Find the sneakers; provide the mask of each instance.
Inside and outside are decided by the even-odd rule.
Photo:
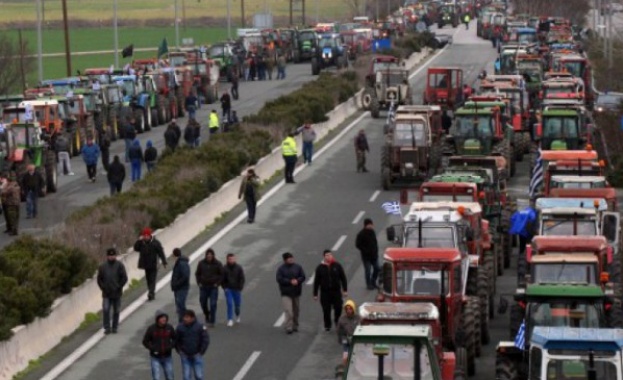
[[[230,319],[227,324],[228,327],[232,327],[234,325],[234,321]]]
[[[236,323],[241,323],[241,319],[240,316],[237,316],[236,321]]]
[[[76,174],[72,172],[71,172],[67,174],[70,176],[74,176]]]

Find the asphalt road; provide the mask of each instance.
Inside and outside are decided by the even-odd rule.
[[[330,379],[340,356],[340,349],[334,332],[328,333],[323,330],[320,306],[313,301],[309,284],[305,287],[302,299],[301,328],[298,334],[286,335],[280,325],[282,312],[274,274],[283,252],[291,251],[310,277],[320,260],[322,249],[331,248],[336,252],[336,258],[344,265],[349,281],[349,296],[358,303],[374,300],[374,293],[365,290],[359,256],[354,246],[354,240],[364,218],[372,218],[375,222],[381,248],[385,247],[384,227],[397,221],[384,214],[380,206],[383,202],[398,199],[398,191],[380,192],[379,148],[383,140],[381,119],[375,120],[365,115],[345,128],[334,144],[329,143],[322,154],[309,166],[299,168],[296,185],[277,184],[272,195],[265,198],[259,208],[256,224],[238,223],[212,245],[221,261],[227,252],[235,252],[246,271],[247,285],[243,293],[242,323],[231,328],[226,327],[224,298],[221,292],[216,327],[210,330],[211,345],[206,356],[206,378],[218,380]],[[138,309],[122,322],[119,334],[104,338],[60,375],[58,379],[147,379],[150,375],[147,352],[141,346],[142,335],[159,308],[175,315],[172,295],[167,284],[158,294],[155,302],[143,304],[143,295],[136,301]],[[495,52],[490,43],[477,38],[473,26],[467,33],[462,27],[455,36],[454,44],[427,63],[434,66],[458,66],[464,69],[466,80],[472,84],[482,69],[491,70]],[[492,343],[484,348],[482,358],[478,360],[476,379],[491,379],[494,375],[496,341],[508,338],[508,315],[496,317],[492,324]],[[370,174],[356,173],[352,139],[359,129],[366,129],[372,150],[368,158]],[[528,181],[528,163],[521,163],[510,187],[515,197],[525,198]],[[514,290],[515,279],[511,270],[507,270],[505,276],[498,279],[499,293],[510,295]],[[425,85],[425,69],[412,76],[411,83],[418,102]],[[42,364],[48,368],[68,355],[72,350],[62,345]],[[199,311],[198,291],[193,282],[187,306]],[[176,375],[180,376],[180,365],[177,356],[175,360]],[[445,29],[442,33],[453,33],[452,29]]]
[[[25,203],[23,203],[20,224],[20,233],[28,233],[36,235],[40,235],[53,233],[53,227],[61,222],[69,215],[80,207],[92,204],[98,199],[109,194],[109,187],[100,161],[98,165],[98,179],[96,183],[88,182],[86,171],[86,167],[80,157],[74,157],[71,161],[73,171],[76,176],[59,176],[58,192],[39,199],[39,216],[35,219],[25,219]],[[289,65],[286,70],[286,79],[277,81],[240,82],[239,86],[240,100],[232,102],[232,109],[237,111],[239,118],[257,112],[266,102],[293,91],[312,79],[310,64]],[[138,136],[144,149],[147,140],[152,141],[160,152],[164,146],[164,140],[163,135],[167,125],[162,125]],[[203,105],[197,113],[197,119],[202,125],[202,140],[206,141],[209,135],[207,129],[208,113],[215,108],[221,116],[220,102],[209,105]],[[120,140],[112,143],[111,152],[111,162],[113,156],[118,154],[123,162],[125,149],[124,142]],[[0,248],[7,245],[14,239],[5,234],[0,234]],[[187,118],[178,118],[178,123],[183,129],[186,124]],[[131,181],[127,178],[123,186],[125,190],[131,187]],[[221,83],[221,92],[230,88],[229,84]],[[0,222],[0,227],[5,227],[3,218]],[[129,179],[130,168],[126,165]],[[143,167],[143,173],[146,173],[146,167]]]

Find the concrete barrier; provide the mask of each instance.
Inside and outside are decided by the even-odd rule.
[[[55,300],[50,315],[44,318],[38,318],[32,323],[14,328],[12,339],[0,343],[0,379],[11,379],[14,375],[28,366],[29,361],[44,355],[80,326],[86,313],[94,313],[101,310],[101,294],[94,276],[80,286],[73,289],[71,293]],[[175,247],[181,247],[194,238],[220,217],[241,202],[237,197],[242,175],[227,182],[216,192],[175,219],[171,225],[154,233],[162,243],[166,253],[169,255]],[[327,114],[328,121],[314,125],[319,141],[360,109],[360,90],[357,94]],[[280,148],[276,148],[268,155],[262,158],[255,166],[255,171],[262,180],[270,178],[284,166]],[[131,248],[118,259],[125,264],[129,279],[142,279],[145,273],[137,268],[138,256]],[[413,55],[406,61],[406,67],[411,69],[427,57],[429,49]],[[299,147],[303,146],[300,134],[296,138]]]

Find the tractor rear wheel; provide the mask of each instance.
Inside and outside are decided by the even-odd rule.
[[[613,285],[614,294],[616,298],[621,299],[623,292],[621,280],[621,254],[618,254],[613,257],[612,263],[608,265],[609,280]]]
[[[377,97],[376,96],[372,96],[370,107],[370,112],[372,117],[376,119],[377,118],[379,118],[380,114],[380,103]]]
[[[381,183],[383,190],[388,191],[391,187],[391,177],[390,166],[389,147],[385,147],[382,151],[381,156]]]
[[[215,102],[217,97],[217,93],[214,85],[208,85],[206,88],[206,104],[211,104]]]
[[[177,92],[177,99],[176,97],[177,103],[177,113],[178,117],[184,117],[185,115],[185,111],[184,107],[185,101],[185,97],[183,93],[182,88],[179,88]]]
[[[609,328],[623,328],[623,311],[621,301],[617,299],[615,299],[610,309],[606,314],[607,323]]]
[[[515,364],[506,358],[496,359],[496,374],[495,378],[498,380],[520,380],[519,372]]]
[[[493,251],[488,251],[484,253],[485,261],[485,271],[488,278],[488,294],[489,298],[488,305],[488,311],[489,319],[495,319],[495,295],[497,291],[497,279],[495,265],[495,257]]]
[[[525,285],[525,277],[528,271],[528,265],[525,252],[523,253],[518,255],[517,264],[517,286],[520,287],[524,285]]]
[[[513,176],[513,167],[512,162],[514,162],[514,158],[512,154],[511,148],[507,141],[503,141],[494,145],[492,149],[492,155],[501,155],[506,159],[507,163],[507,169],[510,176]]]
[[[159,125],[158,120],[158,112],[156,108],[152,108],[150,109],[151,119],[151,127],[154,128],[158,126]]]
[[[50,193],[57,193],[57,172],[56,157],[55,152],[51,150],[47,150],[45,154],[45,173],[47,192]]]
[[[489,277],[485,266],[484,265],[479,268],[478,275],[478,289],[477,291],[480,302],[480,312],[481,342],[484,345],[489,344],[491,339],[490,334],[489,327],[490,305],[489,307],[490,299],[490,292]]]
[[[146,132],[151,130],[153,121],[152,116],[151,108],[150,106],[146,106],[143,110],[144,130]]]
[[[319,75],[319,74],[321,70],[320,65],[317,58],[313,57],[311,60],[311,65],[312,75]]]
[[[363,109],[366,110],[370,110],[374,88],[366,87],[362,93],[361,97],[361,101]]]
[[[476,372],[475,364],[476,354],[476,340],[479,334],[476,330],[476,316],[474,308],[470,306],[470,301],[471,297],[468,297],[467,303],[464,306],[462,316],[466,334],[465,339],[465,346],[468,356],[468,376],[474,376]]]
[[[166,107],[165,100],[164,96],[160,95],[159,94],[156,98],[156,106],[158,118],[158,123],[159,125],[163,125],[167,122],[166,117]]]

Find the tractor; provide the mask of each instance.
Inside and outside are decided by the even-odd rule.
[[[338,69],[345,68],[348,64],[346,54],[346,50],[341,41],[340,35],[336,33],[326,33],[321,35],[320,35],[315,53],[311,60],[312,75],[318,75],[322,70],[332,66],[334,66]]]
[[[211,104],[218,100],[219,75],[219,67],[214,61],[195,57],[190,57],[188,60],[188,64],[191,68],[194,76],[194,86],[198,96],[202,96],[206,104]]]
[[[219,71],[221,80],[231,81],[232,74],[234,70],[234,57],[233,46],[228,43],[218,43],[209,47],[207,51],[208,56],[210,60],[214,61],[219,68]]]
[[[381,109],[387,109],[391,112],[395,107],[403,105],[410,105],[412,102],[412,95],[408,79],[410,71],[403,67],[397,68],[389,68],[377,71],[374,76],[374,83],[372,87],[366,87],[363,96],[365,109],[367,102],[372,118],[379,118]]]
[[[311,60],[315,55],[315,49],[317,49],[318,43],[318,35],[316,31],[312,29],[298,30],[297,41],[297,50],[295,50],[293,59],[296,64],[302,61]]]
[[[452,110],[457,106],[463,102],[463,70],[459,68],[445,67],[432,67],[427,70],[426,90],[423,95],[423,102],[427,105],[438,105],[445,110]]]
[[[536,124],[535,138],[541,150],[577,150],[585,148],[591,142],[594,131],[588,115],[582,107],[554,106],[547,106],[542,110],[540,123]]]
[[[450,2],[439,7],[437,18],[437,25],[438,29],[442,29],[446,25],[450,25],[454,28],[458,27],[459,21],[459,13],[455,5],[451,4]]]

